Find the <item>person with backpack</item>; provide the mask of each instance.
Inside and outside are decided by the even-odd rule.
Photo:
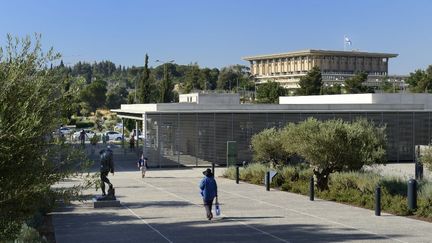
[[[145,176],[145,174],[148,167],[148,160],[145,156],[144,158],[144,154],[142,154],[138,162],[137,163],[137,167],[140,169],[142,177],[143,179]]]
[[[102,196],[106,196],[105,188],[105,184],[106,182],[109,186],[108,194],[110,194],[110,191],[112,191],[114,195],[113,185],[107,177],[110,171],[114,176],[114,169],[113,152],[110,146],[107,146],[107,148],[100,151],[100,170],[101,184],[100,184],[102,192]]]
[[[207,170],[203,172],[204,176],[205,176],[201,181],[199,187],[201,189],[201,193],[203,200],[207,218],[210,220],[214,217],[211,211],[214,198],[216,198],[216,202],[217,200],[217,184],[214,178],[212,171],[208,168]]]

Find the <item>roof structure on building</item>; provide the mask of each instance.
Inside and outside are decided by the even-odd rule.
[[[345,94],[341,95],[300,96],[288,97],[280,97],[280,104],[223,104],[216,101],[213,103],[169,103],[147,104],[122,104],[120,109],[113,109],[112,111],[117,113],[120,117],[136,119],[142,117],[143,114],[162,113],[263,113],[291,112],[296,113],[317,112],[321,113],[332,112],[383,112],[381,111],[392,112],[432,111],[432,94]]]
[[[391,58],[399,56],[397,55],[399,54],[387,53],[364,52],[360,51],[343,51],[329,50],[309,49],[304,50],[290,52],[273,54],[262,55],[250,56],[243,57],[242,59],[248,61],[258,60],[265,59],[271,59],[278,58],[291,57],[309,55],[332,56],[351,56],[374,57]]]

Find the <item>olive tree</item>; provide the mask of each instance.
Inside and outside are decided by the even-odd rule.
[[[376,163],[385,163],[385,157],[386,137],[383,127],[375,127],[374,124],[364,119],[357,120],[351,123],[340,120],[335,120],[319,121],[313,117],[299,124],[290,123],[281,131],[281,137],[284,142],[283,147],[286,152],[296,154],[306,160],[312,168],[317,180],[317,187],[320,191],[328,189],[328,178],[331,173],[346,170],[358,170],[364,165],[370,165]]]
[[[275,128],[269,128],[271,129],[266,129],[259,133],[253,136],[251,142],[253,151],[253,155],[254,161],[260,163],[281,164],[285,163],[290,158],[290,154],[286,152],[283,148],[283,142],[281,137],[279,134],[279,130]]]
[[[36,35],[34,41],[29,37],[23,39],[13,38],[8,35],[7,42],[4,48],[0,47],[0,242],[13,240],[19,231],[23,222],[29,219],[43,207],[45,213],[53,203],[57,195],[65,195],[72,191],[77,192],[79,185],[64,191],[53,191],[51,186],[72,174],[83,165],[81,154],[75,152],[73,148],[61,142],[55,143],[52,137],[53,133],[65,119],[62,115],[68,101],[64,81],[55,74],[55,70],[48,68],[49,64],[57,60],[60,56],[51,49],[44,54],[41,47],[40,36]]]

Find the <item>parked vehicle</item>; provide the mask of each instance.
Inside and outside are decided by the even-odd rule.
[[[73,131],[73,130],[67,127],[61,127],[59,130],[62,135],[67,135]]]
[[[85,140],[89,140],[90,139],[94,136],[95,136],[95,132],[94,132],[90,130],[86,129],[84,130],[86,134],[85,139]],[[73,139],[75,140],[79,140],[80,136],[81,130],[78,131],[73,134]]]
[[[123,139],[123,137],[121,133],[114,131],[108,131],[103,134],[107,137],[108,137],[108,140],[114,140],[119,141]]]

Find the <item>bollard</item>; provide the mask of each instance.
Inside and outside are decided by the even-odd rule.
[[[309,191],[310,201],[314,201],[314,178],[313,175],[310,179],[310,184]]]
[[[415,165],[415,179],[418,180],[422,180],[423,178],[423,164],[419,162],[416,162]]]
[[[375,214],[376,216],[380,216],[381,214],[381,189],[379,185],[376,187],[375,194]]]
[[[215,163],[212,163],[212,172],[214,176],[215,174]]]
[[[239,184],[239,166],[236,166],[236,184]]]
[[[265,178],[266,190],[269,191],[270,191],[270,172],[268,172],[270,171],[266,172]]]
[[[415,210],[417,207],[417,183],[415,179],[410,179],[408,182],[408,186],[407,190],[408,190],[407,194],[408,204],[408,208],[411,210]]]

